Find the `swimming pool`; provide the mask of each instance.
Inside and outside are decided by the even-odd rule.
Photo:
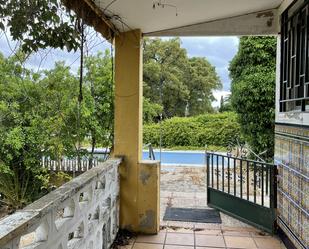
[[[205,152],[203,151],[162,151],[161,156],[160,158],[160,151],[155,150],[154,152],[156,160],[160,160],[161,157],[161,163],[163,164],[192,165],[205,165],[206,161],[205,160]],[[148,151],[143,151],[143,159],[147,160],[148,158],[149,160],[149,155]]]
[[[168,151],[162,150],[161,155],[159,150],[154,150],[155,158],[156,160],[160,160],[162,164],[167,165],[187,165],[202,166],[206,166],[205,151]],[[95,156],[99,158],[102,158],[106,151],[104,150],[96,150],[95,152]],[[148,150],[143,150],[142,156],[143,160],[149,160],[149,154]],[[222,158],[218,158],[218,164],[221,165]],[[216,156],[214,156],[214,160],[216,161]],[[227,163],[224,164],[227,165]]]

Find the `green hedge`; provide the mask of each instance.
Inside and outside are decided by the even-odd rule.
[[[186,118],[184,117],[176,117],[165,120],[161,124],[148,124],[144,125],[144,143],[150,143],[154,146],[160,146],[160,132],[162,132],[162,147],[167,148],[171,147],[184,146],[203,147],[206,145],[223,146],[227,146],[229,142],[240,136],[240,128],[237,119],[236,114],[232,112],[228,112],[224,113],[208,114]]]

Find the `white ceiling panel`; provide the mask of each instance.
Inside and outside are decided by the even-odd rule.
[[[283,0],[162,0],[161,3],[166,4],[164,8],[157,6],[154,10],[153,5],[159,1],[147,0],[95,0],[95,2],[106,15],[111,17],[112,22],[117,26],[120,31],[126,31],[132,29],[141,29],[143,33],[150,33],[177,28],[194,24],[201,23],[248,14],[256,12],[263,11],[279,7]],[[170,5],[176,6],[176,8],[169,6]],[[176,17],[176,9],[177,7],[177,15]]]

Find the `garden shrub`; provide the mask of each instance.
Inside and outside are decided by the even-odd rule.
[[[50,172],[49,175],[49,182],[50,188],[57,188],[61,186],[67,182],[71,180],[72,180],[73,177],[68,174],[64,172],[60,171],[61,172]]]
[[[160,134],[162,131],[162,147],[168,148],[171,147],[183,146],[202,147],[206,145],[223,146],[227,147],[229,143],[240,136],[240,127],[237,121],[236,113],[230,112],[225,113],[207,114],[194,117],[176,117],[162,121],[162,124],[146,124],[144,127],[144,143],[150,143],[154,146],[160,146]]]

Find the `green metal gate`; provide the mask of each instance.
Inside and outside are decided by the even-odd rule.
[[[206,152],[207,176],[207,200],[208,206],[215,208],[240,220],[270,233],[275,233],[276,207],[276,180],[277,170],[275,165],[231,156],[227,155]]]

